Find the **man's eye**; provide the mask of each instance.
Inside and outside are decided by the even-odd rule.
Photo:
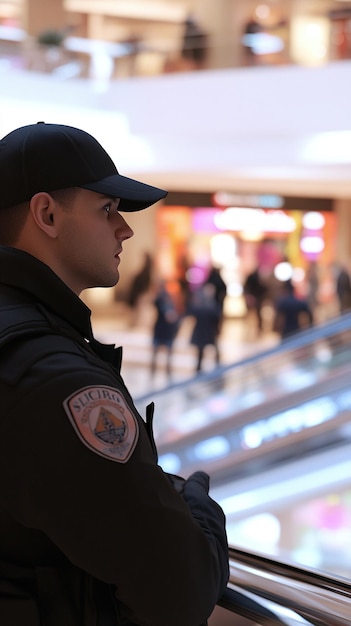
[[[111,204],[109,203],[107,204],[103,207],[107,214],[109,214],[111,210]]]

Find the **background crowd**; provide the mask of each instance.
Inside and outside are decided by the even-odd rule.
[[[198,374],[210,367],[214,368],[221,365],[221,333],[226,316],[225,311],[225,302],[228,291],[228,287],[223,277],[221,268],[213,264],[209,265],[202,281],[195,285],[182,281],[174,290],[174,281],[168,281],[158,275],[153,257],[150,253],[145,253],[141,261],[140,267],[131,283],[127,301],[129,309],[128,317],[130,326],[138,326],[146,306],[153,310],[149,327],[151,352],[150,361],[150,373],[153,378],[158,369],[164,367],[168,378],[172,380],[172,359],[177,339],[186,326],[186,339],[194,354],[194,374]],[[317,263],[311,263],[306,273],[307,289],[305,293],[301,294],[293,279],[277,280],[273,273],[258,265],[243,279],[242,290],[245,307],[243,322],[244,327],[247,331],[246,340],[254,341],[267,332],[276,334],[277,339],[281,340],[319,322],[318,312],[320,305],[319,288],[319,269]],[[351,276],[346,266],[334,266],[333,271],[335,282],[336,311],[341,314],[351,308]],[[235,360],[235,349],[233,345],[233,363]]]

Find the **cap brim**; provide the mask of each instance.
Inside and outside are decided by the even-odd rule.
[[[143,183],[127,177],[116,174],[102,180],[78,186],[86,189],[109,196],[121,199],[118,210],[128,212],[138,211],[148,207],[154,204],[166,196],[168,192],[159,188]]]

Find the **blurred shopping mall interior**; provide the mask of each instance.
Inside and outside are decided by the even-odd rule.
[[[316,261],[320,278],[319,299],[327,313],[335,308],[333,289],[335,266],[348,264],[351,247],[349,221],[351,189],[350,172],[351,155],[349,103],[351,58],[351,2],[328,0],[215,0],[139,0],[134,2],[78,0],[11,0],[0,2],[0,69],[2,76],[0,133],[4,135],[16,126],[41,119],[79,125],[94,133],[114,156],[121,171],[168,189],[167,201],[143,215],[131,218],[142,224],[125,252],[124,273],[116,297],[124,299],[131,274],[136,271],[145,251],[154,254],[157,267],[169,283],[182,279],[187,270],[192,281],[200,280],[210,261],[220,265],[228,287],[227,316],[243,316],[242,282],[264,253],[261,242],[271,242],[272,263],[290,262],[299,291],[306,293],[308,267]],[[106,302],[112,295],[98,293],[96,299]]]
[[[299,292],[306,295],[310,263],[318,263],[320,312],[323,317],[335,311],[334,277],[337,266],[348,264],[351,248],[349,222],[351,187],[349,172],[351,156],[349,103],[351,55],[351,2],[326,0],[235,0],[139,0],[124,2],[117,0],[49,0],[12,0],[0,2],[1,135],[17,126],[42,119],[80,125],[97,136],[114,157],[122,174],[138,176],[170,191],[165,202],[142,215],[132,216],[132,226],[141,226],[144,237],[136,237],[126,246],[122,279],[116,293],[97,293],[91,296],[104,310],[109,303],[125,298],[132,273],[136,272],[145,252],[155,253],[157,269],[174,289],[187,270],[191,281],[200,281],[210,261],[220,266],[228,288],[226,316],[241,318],[245,311],[242,293],[243,280],[259,261],[273,265],[287,261],[292,267],[280,266],[280,272],[292,271]]]
[[[348,329],[336,327],[341,310],[335,282],[341,269],[351,273],[351,0],[0,0],[0,136],[21,125],[44,121],[80,126],[97,137],[112,156],[120,172],[169,190],[165,200],[143,212],[127,215],[136,236],[125,244],[121,262],[121,279],[116,289],[95,289],[84,295],[100,338],[109,342],[126,342],[126,377],[134,393],[151,387],[145,374],[153,312],[151,296],[143,298],[140,317],[132,326],[127,301],[131,281],[141,267],[146,253],[152,256],[155,276],[165,281],[180,308],[185,281],[193,291],[203,282],[211,265],[218,266],[227,286],[222,343],[225,367],[242,359],[252,359],[257,351],[273,350],[268,358],[246,363],[210,393],[189,384],[193,365],[187,344],[188,326],[178,338],[177,369],[187,376],[186,406],[177,398],[174,403],[188,418],[180,422],[184,437],[201,437],[199,425],[210,428],[199,408],[210,407],[207,417],[228,409],[226,394],[242,385],[239,417],[245,452],[261,448],[281,463],[285,437],[291,441],[289,462],[300,463],[296,450],[311,452],[303,437],[310,432],[326,447],[329,424],[338,424],[338,443],[347,441],[351,402],[348,394],[334,396],[329,365],[337,353],[338,376],[346,376]],[[247,485],[247,494],[263,499],[260,506],[242,506],[236,517],[241,481],[228,491],[228,472],[221,469],[226,485],[216,484],[217,494],[228,508],[228,528],[240,545],[279,554],[279,550],[298,562],[331,569],[350,577],[350,542],[344,547],[351,520],[351,471],[344,466],[343,484],[338,484],[338,471],[316,480],[317,466],[309,483],[306,465],[300,470],[307,478],[303,486],[291,489],[291,501],[283,503],[284,483],[264,501],[265,484]],[[313,301],[315,327],[300,346],[288,342],[285,352],[273,326],[273,303],[268,302],[264,312],[264,329],[259,337],[251,326],[243,288],[246,277],[257,268],[277,283],[291,280],[299,297]],[[312,410],[307,390],[311,384],[315,398],[327,388],[330,396],[313,407],[313,417],[292,425],[292,410],[273,405],[275,420],[269,422],[265,403],[276,401],[277,388],[286,402],[294,392]],[[342,417],[319,417],[331,401],[343,402]],[[165,464],[176,462],[161,427],[159,437]],[[170,411],[168,423],[171,441],[177,442],[180,436]],[[218,439],[216,448],[201,448],[198,454],[226,455]],[[264,463],[256,458],[252,466],[261,471]],[[160,394],[164,376],[154,388]]]

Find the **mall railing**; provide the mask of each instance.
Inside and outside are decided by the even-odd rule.
[[[124,57],[134,58],[141,54],[155,57],[154,72],[159,74],[182,71],[198,71],[203,69],[218,70],[229,67],[264,67],[278,65],[294,65],[299,62],[294,59],[290,52],[290,46],[284,35],[278,32],[270,32],[242,33],[233,50],[233,37],[221,34],[205,37],[206,43],[192,39],[185,41],[165,39],[157,39],[152,42],[134,41],[111,42],[107,40],[95,40],[85,37],[66,36],[55,50],[64,54],[52,54],[53,50],[49,50],[50,63],[46,65],[40,57],[46,56],[43,47],[38,40],[28,37],[24,28],[0,25],[0,57],[17,57],[25,68],[40,71],[53,71],[61,78],[72,78],[86,75],[86,65],[90,63],[94,56],[104,55],[105,61],[118,62]],[[337,54],[332,44],[328,55],[325,55],[325,65],[329,58],[339,58],[340,50]],[[137,65],[132,64],[128,76],[138,75]],[[344,48],[342,60],[350,59],[350,53]],[[60,37],[62,31],[52,31],[51,36]],[[145,75],[145,70],[139,70],[139,75]],[[211,63],[206,60],[211,56]],[[219,50],[220,54],[213,54]],[[144,63],[140,66],[148,66]]]
[[[317,354],[317,359],[327,367],[331,361],[331,357],[335,359],[337,355],[347,362],[349,353],[349,343],[351,339],[351,312],[341,315],[319,325],[299,331],[286,338],[278,345],[245,358],[216,368],[208,372],[200,374],[193,378],[170,384],[159,390],[154,390],[139,397],[138,401],[143,402],[147,401],[151,395],[155,398],[164,396],[173,390],[200,387],[209,382],[213,381],[234,371],[238,372],[242,369],[253,366],[259,362],[277,358],[287,354],[289,359],[295,354],[294,362],[304,360],[313,354],[304,354],[300,351],[312,345],[322,349],[322,354]],[[274,363],[274,371],[277,371],[277,367]],[[265,373],[270,374],[270,370]]]
[[[253,594],[248,594],[240,590],[228,587],[226,591],[221,598],[218,605],[227,610],[246,619],[254,620],[255,624],[269,625],[275,625],[279,626],[288,624],[279,616],[279,612],[283,611],[282,607],[277,607],[275,611],[268,609],[265,605],[265,601]],[[233,621],[233,626],[237,623],[236,617]],[[220,623],[220,619],[215,621]]]
[[[299,624],[318,626],[351,626],[351,581],[340,577],[332,577],[321,572],[304,568],[291,563],[286,563],[261,555],[231,547],[229,551],[230,563],[230,583],[226,592],[218,604],[236,614],[251,620],[260,625]]]
[[[350,374],[351,314],[346,314],[320,326],[304,331],[284,341],[278,346],[241,361],[140,397],[135,402],[142,413],[149,402],[156,402],[154,432],[162,467],[173,473],[190,473],[200,464],[206,464],[210,474],[222,479],[228,467],[237,471],[243,466],[246,476],[251,462],[256,466],[258,460],[265,458],[272,452],[282,460],[290,458],[297,445],[300,451],[311,452],[326,446],[348,441],[351,434],[348,427],[351,410]]]

